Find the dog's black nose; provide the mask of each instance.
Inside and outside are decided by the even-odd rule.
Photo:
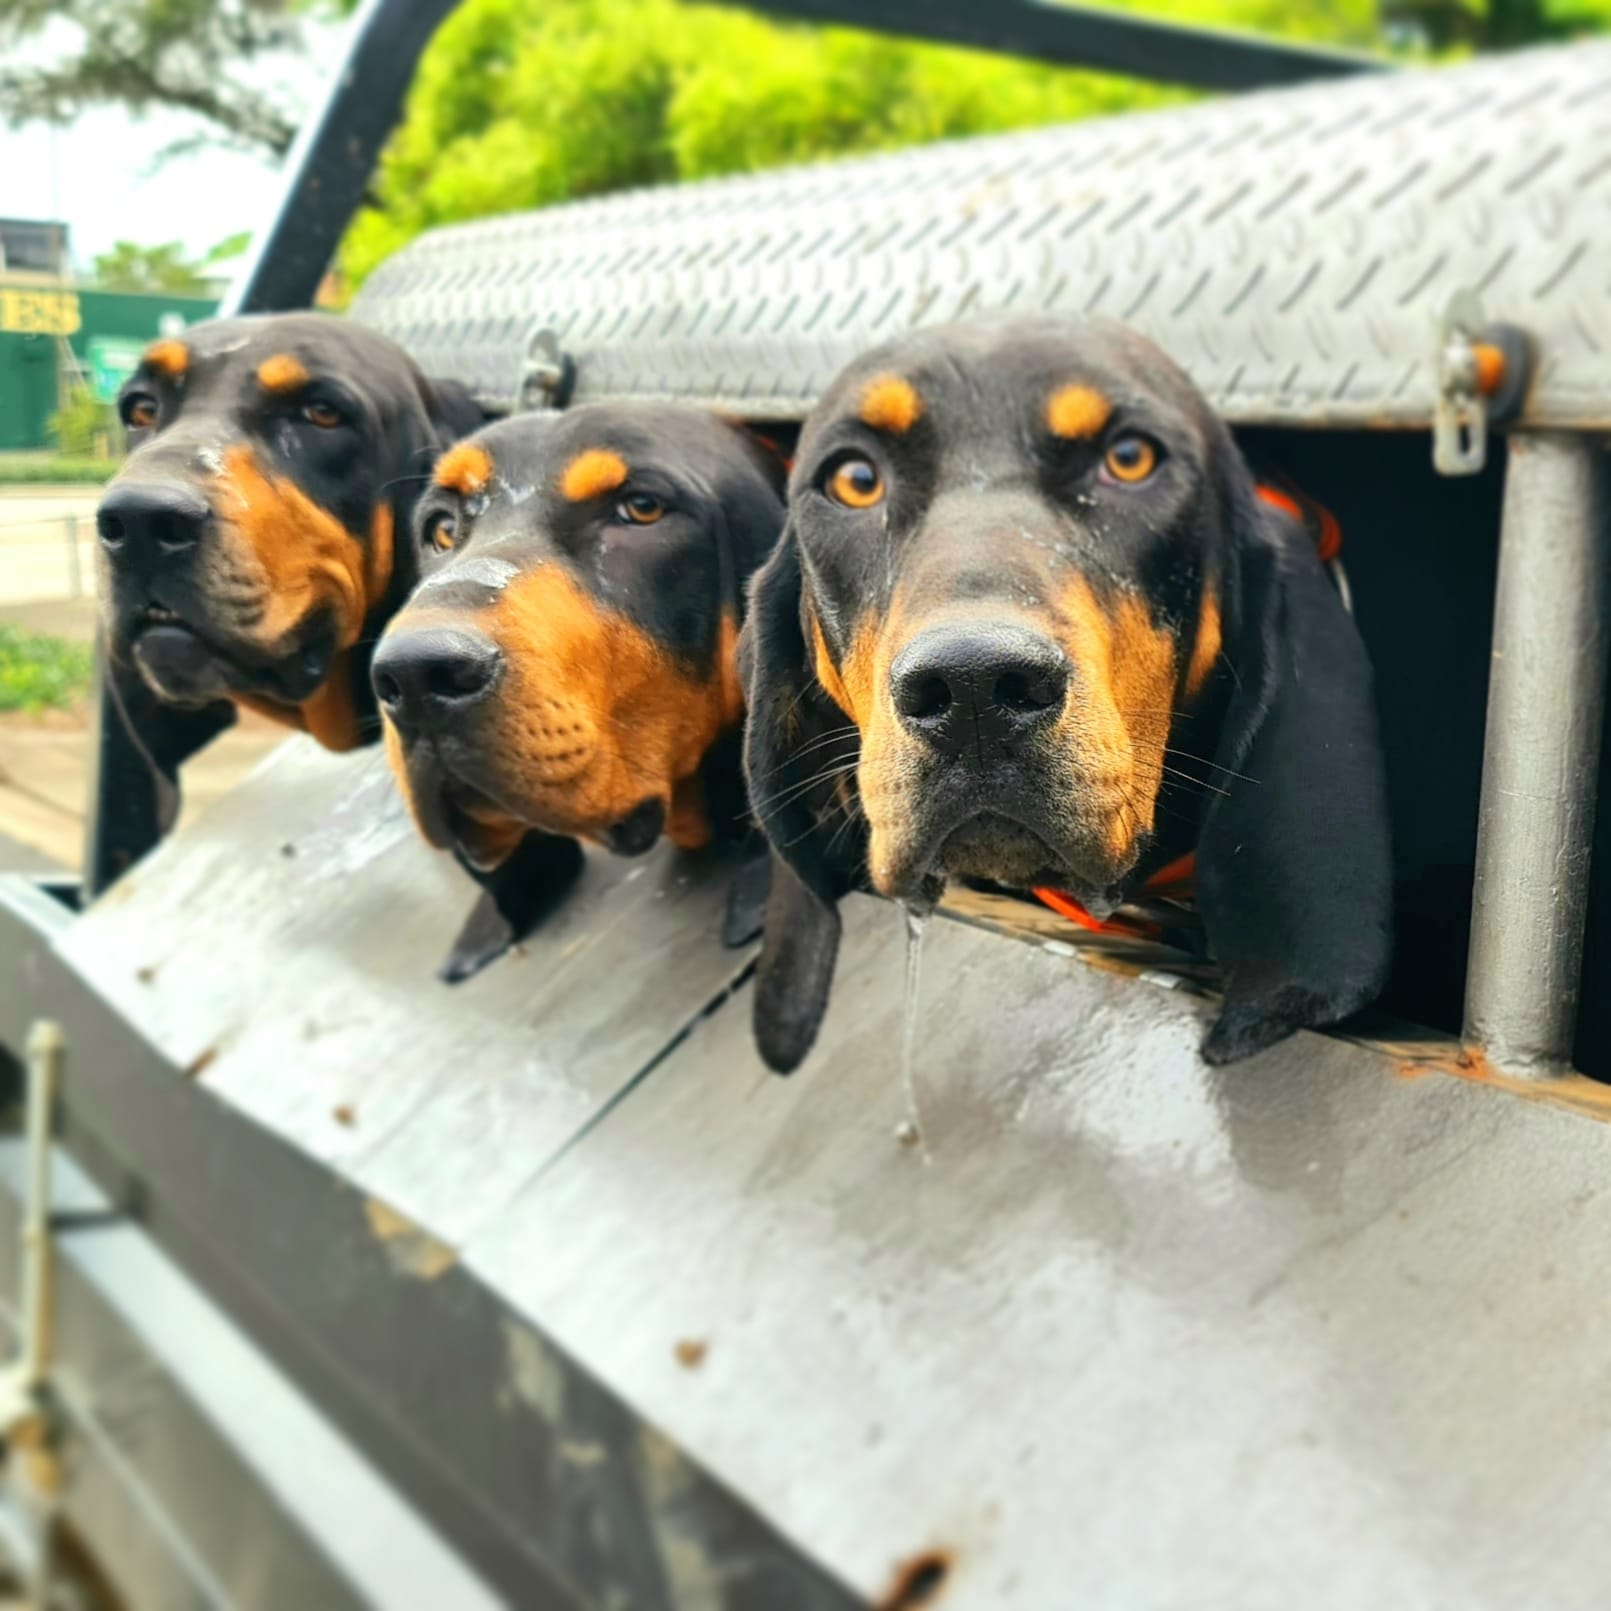
[[[896,656],[890,671],[892,700],[906,728],[944,754],[956,756],[974,748],[983,760],[1008,754],[1060,714],[1067,693],[1069,670],[1067,656],[1054,642],[1026,628],[1004,625],[969,627],[937,627],[921,633]]]
[[[492,692],[504,662],[498,645],[480,634],[457,628],[421,628],[388,635],[374,656],[372,674],[376,695],[389,718],[404,733],[442,730]]]
[[[135,483],[112,486],[98,507],[97,522],[101,542],[110,554],[146,557],[181,554],[195,548],[203,536],[212,511],[205,497],[197,490],[181,485],[144,485]]]

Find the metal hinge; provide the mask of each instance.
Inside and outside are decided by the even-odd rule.
[[[535,333],[528,344],[518,407],[523,411],[563,409],[569,402],[576,378],[576,364],[560,347],[557,333],[545,327]]]
[[[1460,290],[1453,297],[1438,326],[1436,365],[1437,384],[1433,421],[1433,458],[1435,470],[1448,477],[1479,473],[1486,465],[1489,426],[1507,423],[1520,412],[1532,372],[1532,343],[1516,326],[1485,323],[1479,297],[1472,290]]]

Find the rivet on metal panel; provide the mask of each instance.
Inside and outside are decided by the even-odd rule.
[[[522,410],[561,409],[567,405],[574,388],[576,373],[575,362],[560,349],[557,333],[545,327],[534,334],[529,343],[521,387],[520,406]]]
[[[876,1611],[915,1611],[919,1608],[936,1604],[952,1569],[953,1557],[950,1551],[942,1549],[930,1549],[900,1564],[891,1587],[876,1603]]]

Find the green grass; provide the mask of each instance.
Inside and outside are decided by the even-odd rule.
[[[0,486],[20,486],[50,484],[71,484],[100,485],[110,480],[120,466],[118,460],[43,454],[0,454]]]
[[[93,654],[88,646],[0,625],[0,711],[33,713],[52,708],[71,708],[89,693],[93,672]]]

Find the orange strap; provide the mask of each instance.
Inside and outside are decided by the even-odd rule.
[[[1342,544],[1341,526],[1331,511],[1296,492],[1260,482],[1255,490],[1262,501],[1286,514],[1315,537],[1318,558],[1326,565],[1339,555]],[[1051,910],[1091,932],[1130,937],[1157,938],[1162,930],[1155,924],[1133,919],[1113,918],[1098,920],[1068,893],[1039,885],[1030,892]],[[1152,873],[1142,886],[1145,892],[1167,898],[1191,899],[1195,872],[1195,852],[1189,852]]]
[[[1091,932],[1128,937],[1157,938],[1161,932],[1158,925],[1143,920],[1112,917],[1105,920],[1097,919],[1069,894],[1049,887],[1037,886],[1030,892],[1051,910]],[[1155,871],[1145,882],[1143,889],[1148,893],[1164,897],[1190,898],[1195,872],[1196,852],[1189,852]]]
[[[1260,482],[1256,488],[1258,497],[1267,504],[1281,510],[1310,532],[1315,539],[1318,559],[1327,565],[1340,554],[1342,539],[1340,524],[1330,510],[1296,492]]]

